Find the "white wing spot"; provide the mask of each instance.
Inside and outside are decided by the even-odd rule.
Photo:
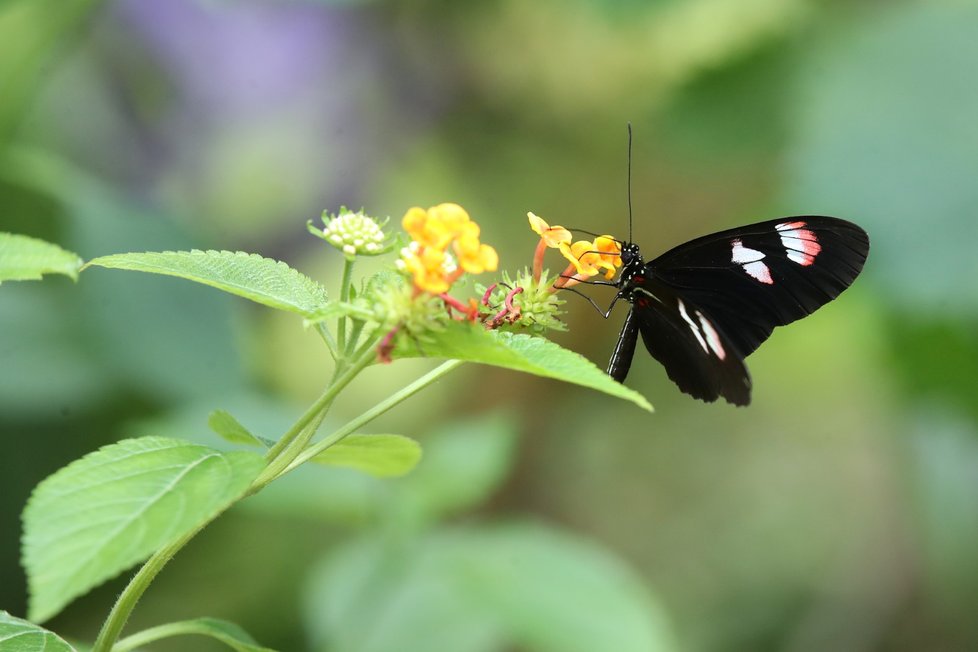
[[[774,284],[768,266],[762,262],[758,261],[743,265],[745,272],[753,278],[762,283],[770,285]]]
[[[709,346],[720,360],[724,360],[726,356],[725,351],[718,333],[710,321],[706,319],[700,311],[696,311],[696,314],[703,331],[706,336],[706,340]]]
[[[754,279],[765,284],[772,284],[774,283],[767,265],[761,261],[766,256],[763,252],[749,248],[744,246],[740,238],[731,240],[732,252],[731,262],[742,265],[745,272]]]
[[[709,348],[706,341],[703,337],[697,324],[689,317],[682,299],[677,299],[679,311],[682,317],[688,324],[697,340],[705,352],[709,354]]]
[[[745,247],[739,238],[731,241],[732,249],[732,262],[742,264],[754,262],[762,260],[765,256],[763,252]]]
[[[792,261],[802,266],[808,266],[814,264],[816,256],[820,253],[822,248],[814,231],[807,229],[804,221],[780,223],[775,227],[780,235],[782,244],[786,250],[787,257]]]

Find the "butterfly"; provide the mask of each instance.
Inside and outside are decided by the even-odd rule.
[[[606,284],[618,288],[612,306],[620,299],[631,304],[606,372],[621,383],[629,372],[639,334],[650,354],[664,366],[668,376],[682,391],[706,402],[722,398],[735,405],[749,405],[752,382],[744,359],[769,337],[773,329],[807,316],[846,290],[860,273],[869,253],[869,237],[861,227],[840,218],[821,216],[802,216],[779,218],[706,235],[678,246],[646,263],[637,244],[626,242],[621,245],[622,266],[617,279]]]

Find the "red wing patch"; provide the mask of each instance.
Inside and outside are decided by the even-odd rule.
[[[814,231],[807,229],[804,220],[779,224],[775,228],[779,233],[782,243],[786,250],[787,256],[791,261],[803,266],[808,266],[814,264],[816,256],[820,253],[822,248]]]

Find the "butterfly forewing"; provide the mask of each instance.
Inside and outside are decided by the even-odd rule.
[[[836,297],[851,284],[863,267],[869,248],[868,236],[861,228],[845,220],[821,216],[803,216],[777,219],[708,235],[676,247],[647,264],[648,274],[670,287],[706,312],[732,341],[743,356],[749,355],[769,336],[774,327],[788,324],[809,314]]]

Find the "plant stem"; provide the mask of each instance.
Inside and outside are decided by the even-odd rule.
[[[350,290],[352,283],[352,273],[355,260],[345,257],[340,292],[340,301],[345,304],[349,302]],[[341,355],[345,355],[347,350],[346,343],[346,328],[347,316],[342,316],[338,318],[337,329],[337,341],[339,350]]]
[[[375,359],[372,339],[366,346],[362,347],[352,365],[346,368],[338,377],[333,380],[321,395],[265,455],[269,463],[252,484],[252,493],[256,492],[281,473],[309,442],[318,428],[318,423],[313,428],[308,428],[314,421],[321,420],[337,395],[365,368]]]
[[[200,531],[220,515],[219,512],[175,541],[154,553],[142,566],[120,595],[103,625],[90,652],[111,652],[113,646],[120,634],[137,602],[168,561]]]
[[[365,322],[358,319],[352,319],[352,326],[349,334],[348,351],[351,352],[355,350],[360,337],[360,335],[365,324]]]
[[[284,475],[330,447],[371,421],[442,377],[462,364],[462,360],[448,360],[417,380],[400,390],[358,417],[352,420],[320,441],[301,452],[278,476]]]
[[[316,324],[316,328],[327,347],[331,357],[338,366],[341,359],[342,355],[332,334],[325,323],[321,322]]]
[[[130,652],[151,642],[175,636],[192,634],[210,636],[220,639],[216,634],[221,632],[217,632],[206,624],[198,620],[185,620],[165,624],[149,628],[126,637],[114,645],[111,652]]]

